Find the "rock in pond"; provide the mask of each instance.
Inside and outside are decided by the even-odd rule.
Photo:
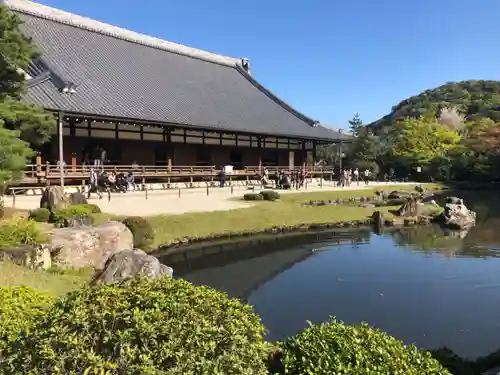
[[[475,225],[476,221],[476,212],[469,210],[463,202],[463,200],[455,197],[449,197],[446,201],[444,212],[436,219],[446,227],[453,229],[466,229],[471,227]],[[447,203],[449,202],[459,202],[457,203]]]
[[[150,279],[154,279],[163,276],[173,276],[173,269],[160,263],[156,257],[150,255],[139,249],[121,251],[112,255],[107,261],[102,271],[98,272],[92,281],[93,284],[100,283],[107,284],[134,279],[137,275],[142,275]]]
[[[82,268],[87,267],[102,269],[108,258],[115,253],[133,248],[133,236],[131,232],[124,224],[115,221],[111,221],[95,227],[62,228],[54,229],[50,235],[50,246],[53,250],[53,262],[60,267]]]

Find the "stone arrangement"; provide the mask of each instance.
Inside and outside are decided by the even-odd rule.
[[[103,269],[97,272],[91,284],[110,284],[130,280],[140,275],[150,279],[153,279],[164,276],[168,276],[173,277],[173,269],[160,263],[156,257],[150,255],[139,249],[134,249],[130,250],[123,250],[112,255],[106,262]]]
[[[307,202],[303,203],[303,205],[308,206],[332,206],[336,205],[349,204],[363,202],[376,202],[380,200],[376,197],[372,197],[366,196],[368,197],[357,197],[344,199],[328,200],[323,200],[315,201],[311,200]]]

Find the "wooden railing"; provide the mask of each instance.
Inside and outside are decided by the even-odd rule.
[[[62,167],[65,179],[72,180],[85,180],[89,177],[90,169],[94,169],[108,172],[123,173],[133,172],[136,178],[141,178],[145,180],[154,179],[190,179],[191,181],[196,178],[208,178],[212,179],[219,175],[220,171],[215,165],[209,166],[175,166],[127,165],[106,165],[102,166],[84,165],[70,165]],[[60,167],[52,164],[38,165],[33,164],[26,167],[24,175],[20,182],[23,183],[40,183],[60,178]],[[247,166],[242,169],[234,170],[232,174],[228,174],[226,178],[231,179],[240,177],[251,178],[256,178],[262,174],[264,166]],[[331,177],[334,173],[332,168],[326,167],[305,166],[307,175],[311,177]],[[274,166],[265,166],[270,176],[274,176],[280,170],[288,172],[301,170],[304,167]]]

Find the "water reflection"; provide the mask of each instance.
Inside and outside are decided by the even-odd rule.
[[[460,231],[452,231],[434,225],[430,226],[417,228],[405,228],[396,230],[391,233],[396,245],[402,247],[418,252],[429,252],[441,254],[447,257],[474,257],[478,258],[485,257],[500,257],[500,253],[499,248],[492,238],[484,235],[484,229],[475,230],[475,229]]]
[[[253,305],[268,329],[270,340],[281,339],[302,330],[307,319],[315,323],[325,321],[331,314],[351,324],[365,321],[405,341],[426,348],[449,347],[460,355],[474,357],[487,354],[500,347],[500,324],[498,318],[500,307],[500,210],[500,198],[494,195],[478,197],[464,194],[455,194],[464,198],[467,205],[477,213],[477,226],[466,232],[447,231],[435,226],[393,230],[379,236],[365,230],[326,232],[297,236],[271,236],[259,240],[195,251],[198,256],[189,251],[179,259],[164,257],[162,261],[173,266],[177,275],[199,284],[207,285],[226,291],[232,296],[243,298]]]

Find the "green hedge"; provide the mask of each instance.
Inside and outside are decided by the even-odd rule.
[[[29,211],[29,219],[33,220],[37,222],[48,222],[50,218],[50,212],[48,209],[44,208],[37,208]]]
[[[271,190],[265,190],[261,192],[258,194],[262,195],[264,200],[269,201],[274,201],[278,199],[280,199],[280,195],[278,192]]]
[[[22,286],[20,287],[0,287],[0,363],[2,356],[8,355],[13,343],[17,340],[32,327],[35,322],[44,314],[47,307],[53,303],[52,297],[45,293],[26,287]]]
[[[154,231],[149,221],[142,217],[136,216],[138,217],[128,217],[121,221],[129,228],[133,235],[134,247],[143,249],[144,250],[149,248],[153,242],[155,237]]]
[[[102,212],[99,206],[95,204],[90,204],[86,203],[88,204],[81,204],[76,206],[78,206],[86,208],[91,214],[97,214],[102,213]]]
[[[248,193],[244,195],[243,198],[246,201],[260,201],[264,199],[262,195],[258,193]]]
[[[84,204],[80,205],[73,205],[67,208],[61,209],[57,209],[54,214],[50,219],[51,222],[61,225],[67,220],[75,218],[84,217],[88,216],[91,217],[93,208],[88,206],[93,206],[95,205]]]
[[[16,341],[14,353],[5,360],[0,373],[45,374],[79,374],[83,369],[94,368],[109,370],[111,374],[219,374],[266,375],[266,345],[263,339],[264,327],[250,306],[208,287],[197,287],[186,281],[165,277],[151,281],[137,279],[127,284],[112,286],[88,287],[72,293],[58,301],[35,325],[26,337]]]
[[[39,224],[32,220],[21,218],[14,218],[0,221],[0,248],[13,247],[17,247],[20,245],[29,245],[43,243],[47,240],[46,236],[39,226]]]
[[[367,324],[355,325],[348,325],[331,318],[329,322],[310,326],[300,333],[287,339],[281,343],[282,352],[285,368],[287,374],[309,374],[322,375],[345,374],[359,375],[364,374],[419,375],[451,375],[444,367],[427,352],[418,350],[414,345],[406,346],[402,342],[379,330],[371,328]]]

